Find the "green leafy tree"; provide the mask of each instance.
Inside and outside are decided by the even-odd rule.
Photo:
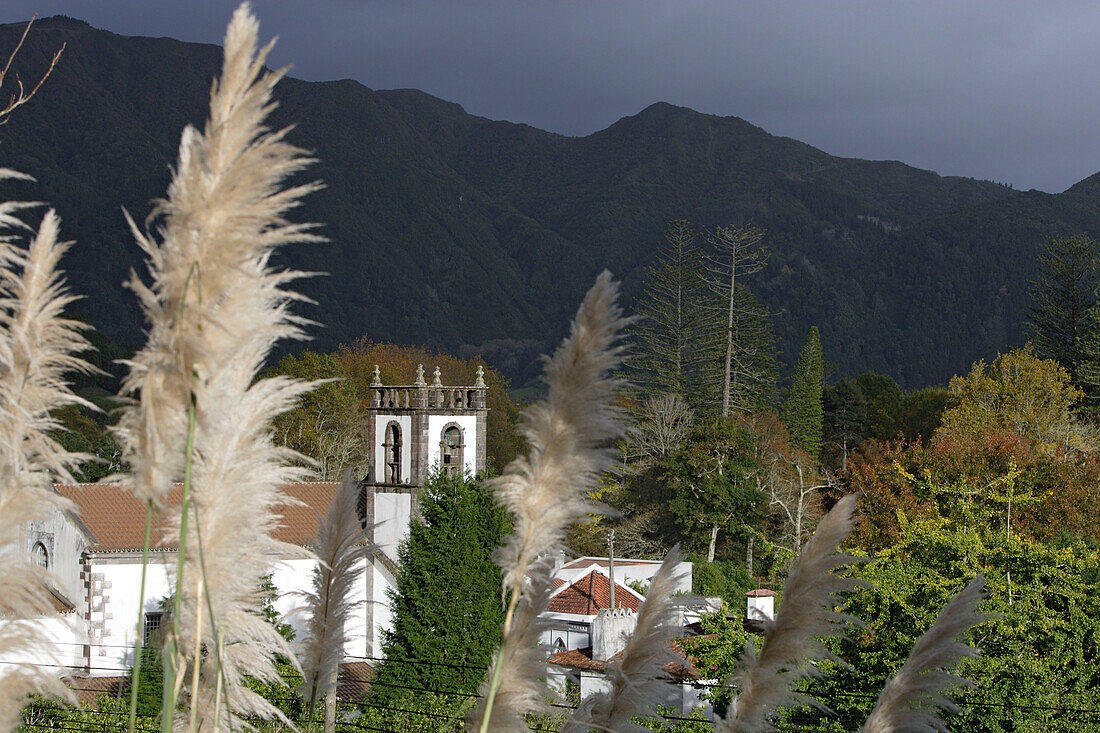
[[[1038,358],[1029,347],[1001,355],[988,366],[982,361],[975,363],[967,377],[954,377],[948,386],[955,405],[944,413],[936,438],[973,436],[994,428],[1008,429],[1032,441],[1038,450],[1049,453],[1092,449],[1092,438],[1079,422],[1073,408],[1083,395],[1071,384],[1068,372],[1055,361]]]
[[[821,446],[823,426],[823,381],[824,365],[818,328],[814,326],[810,330],[807,340],[800,353],[787,399],[783,405],[782,418],[790,433],[792,443],[814,456],[818,456]]]
[[[932,517],[906,524],[899,542],[856,572],[870,587],[852,596],[847,610],[867,625],[849,641],[835,644],[835,650],[852,668],[827,667],[822,680],[810,683],[808,692],[837,711],[840,719],[857,724],[866,718],[879,690],[904,662],[916,639],[930,627],[940,609],[979,572],[987,576],[987,599],[981,610],[999,615],[970,632],[970,643],[981,651],[981,656],[964,662],[957,672],[975,684],[960,694],[962,711],[946,719],[949,730],[984,731],[1080,730],[1071,710],[1093,707],[1098,674],[1095,660],[1100,650],[1100,598],[1092,591],[1100,565],[1098,554],[1079,545],[1056,549],[1016,536],[1009,538],[999,532],[978,532],[946,517]],[[792,722],[836,731],[835,724],[816,713],[804,712],[793,717]]]
[[[705,543],[707,562],[714,561],[719,531],[727,529],[735,518],[742,523],[757,513],[764,503],[763,494],[757,489],[754,474],[759,468],[754,459],[752,434],[732,422],[718,418],[693,428],[686,441],[656,464],[656,472],[667,493],[667,509],[676,519],[688,546],[702,547]]]
[[[399,554],[400,572],[392,599],[393,625],[383,640],[383,661],[378,668],[372,688],[372,699],[392,702],[415,692],[403,688],[476,692],[493,650],[500,640],[504,613],[500,600],[501,575],[491,556],[508,529],[506,514],[480,480],[451,478],[437,474],[431,477],[421,492],[419,516],[414,518]]]
[[[297,356],[287,355],[280,360],[270,373],[308,380],[329,380],[301,397],[296,408],[275,418],[274,427],[276,438],[283,444],[315,460],[321,477],[326,480],[337,480],[343,471],[350,468],[360,477],[365,471],[369,450],[361,404],[362,399],[355,381],[348,378],[347,370],[336,356],[306,350]]]

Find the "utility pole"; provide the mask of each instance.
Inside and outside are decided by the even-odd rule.
[[[614,537],[615,531],[612,527],[608,533],[609,559],[609,572],[610,594],[609,604],[611,609],[616,608],[615,587],[614,562]]]

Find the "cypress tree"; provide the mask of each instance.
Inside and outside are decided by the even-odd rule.
[[[400,571],[395,592],[391,595],[392,628],[383,639],[383,657],[372,685],[371,699],[389,704],[403,697],[421,695],[405,687],[476,693],[496,645],[500,643],[503,614],[501,602],[501,574],[491,555],[509,529],[506,514],[480,480],[445,477],[437,473],[427,481],[420,498],[420,515],[412,520],[408,537],[399,550]]]
[[[782,418],[788,429],[792,443],[817,458],[821,446],[823,423],[823,359],[818,328],[814,326],[810,330],[807,340],[800,353],[787,399],[782,408]]]

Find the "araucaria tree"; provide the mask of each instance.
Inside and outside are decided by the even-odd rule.
[[[818,329],[815,325],[810,330],[807,340],[800,353],[791,384],[789,393],[782,410],[782,418],[789,431],[792,443],[816,457],[820,449],[823,429],[823,357]]]
[[[637,307],[639,320],[632,330],[632,354],[627,363],[628,373],[635,386],[646,396],[661,394],[680,394],[693,407],[697,406],[700,393],[703,347],[707,324],[704,304],[707,296],[703,255],[696,243],[696,234],[691,224],[683,220],[671,221],[665,233],[665,242],[648,273],[645,291]]]
[[[761,408],[769,401],[776,382],[775,341],[766,311],[745,284],[743,279],[762,270],[767,263],[767,250],[760,245],[765,231],[751,226],[719,226],[706,236],[710,252],[708,282],[712,293],[710,309],[710,332],[706,383],[723,418],[734,412],[747,413]]]
[[[1038,278],[1030,283],[1029,294],[1033,304],[1028,314],[1029,340],[1034,347],[1036,356],[1042,359],[1052,359],[1068,371],[1073,381],[1077,383],[1081,366],[1085,359],[1090,335],[1096,327],[1090,315],[1097,301],[1096,289],[1100,282],[1100,246],[1088,236],[1079,235],[1071,238],[1050,240],[1040,257]]]
[[[393,625],[383,641],[384,662],[379,665],[371,693],[375,700],[393,700],[411,694],[404,687],[475,692],[483,676],[478,670],[488,666],[493,649],[500,642],[503,616],[500,599],[501,573],[491,556],[508,529],[506,514],[480,480],[452,478],[437,474],[429,479],[421,494],[419,516],[412,520],[407,541],[400,547],[400,572],[392,601]]]

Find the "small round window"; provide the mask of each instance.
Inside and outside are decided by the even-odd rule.
[[[49,559],[48,552],[43,543],[39,542],[34,545],[32,552],[35,563],[44,568],[49,568]]]

